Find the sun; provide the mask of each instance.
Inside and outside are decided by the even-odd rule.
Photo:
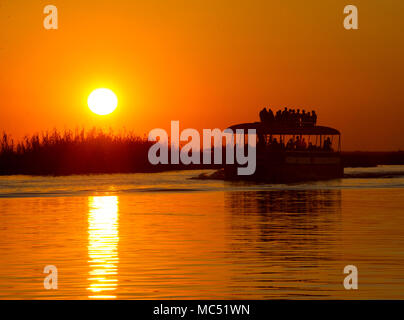
[[[91,111],[99,115],[106,115],[112,113],[116,108],[118,104],[118,100],[116,95],[112,90],[105,88],[98,88],[91,92],[91,94],[89,95],[87,103]]]

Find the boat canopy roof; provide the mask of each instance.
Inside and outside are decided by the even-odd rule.
[[[244,129],[245,133],[249,129],[256,129],[256,134],[269,134],[273,135],[277,134],[284,135],[340,135],[340,132],[336,129],[329,127],[323,126],[301,127],[291,127],[280,125],[269,125],[262,122],[255,122],[253,123],[246,123],[234,125],[228,128],[234,131],[238,129]]]

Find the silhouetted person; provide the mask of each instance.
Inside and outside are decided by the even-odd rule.
[[[332,151],[332,143],[329,137],[324,141],[324,145],[323,147],[325,151]]]
[[[315,111],[313,109],[311,116],[311,120],[312,126],[315,126],[317,122],[317,116]]]
[[[301,149],[306,149],[307,145],[304,137],[301,141]]]
[[[260,111],[259,115],[261,123],[262,122],[266,122],[267,117],[267,113],[268,113],[265,107]]]
[[[265,143],[265,138],[263,134],[257,134],[258,139],[257,146],[258,149],[262,149],[265,148],[266,142]]]
[[[276,113],[275,118],[276,122],[279,123],[281,122],[282,115],[280,110],[279,109]]]
[[[294,138],[290,138],[288,142],[287,141],[286,149],[289,150],[293,150],[295,147],[295,143]]]
[[[302,110],[302,114],[301,117],[302,121],[301,122],[301,126],[304,127],[310,126],[310,113],[306,113],[306,111],[304,110]]]
[[[269,124],[273,123],[275,119],[273,111],[272,112],[271,108],[268,108],[267,117],[267,123]]]
[[[301,126],[302,115],[299,108],[298,110],[297,108],[297,115],[296,122],[296,126],[299,127]]]
[[[295,142],[295,148],[296,150],[300,150],[301,144],[300,138],[301,137],[297,136]]]
[[[289,112],[287,107],[285,107],[281,114],[281,118],[282,124],[285,124],[283,125],[287,124]]]
[[[295,122],[296,116],[296,110],[294,109],[293,108],[290,112],[288,121],[288,125],[291,127],[293,127],[294,126],[296,121]]]

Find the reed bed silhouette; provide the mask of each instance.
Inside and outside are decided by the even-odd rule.
[[[148,161],[148,151],[152,143],[148,141],[146,137],[142,138],[132,133],[116,134],[94,128],[88,131],[83,129],[74,131],[68,130],[61,132],[56,130],[24,137],[21,141],[15,141],[6,133],[2,134],[0,145],[0,175],[18,174],[41,175],[59,175],[82,174],[107,173],[152,172],[162,170],[161,167],[152,166]]]
[[[0,138],[0,175],[13,175],[17,174],[34,175],[64,175],[81,174],[158,172],[170,170],[209,169],[219,169],[222,165],[184,165],[180,164],[174,165],[151,165],[148,160],[148,151],[154,142],[149,142],[146,137],[140,137],[132,133],[116,134],[112,132],[105,132],[100,129],[92,128],[91,130],[79,129],[60,132],[56,130],[24,137],[24,138],[16,142],[8,133],[3,133]],[[385,164],[404,165],[404,150],[394,152],[341,152],[344,167],[365,167]]]

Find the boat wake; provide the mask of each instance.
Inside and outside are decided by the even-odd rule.
[[[258,183],[243,181],[223,181],[223,170],[203,170],[167,172],[152,174],[134,174],[100,175],[86,176],[86,180],[81,176],[52,177],[10,176],[0,177],[0,198],[18,198],[92,196],[99,196],[133,194],[180,193],[215,192],[254,191],[301,190],[333,190],[356,189],[393,188],[404,188],[404,166],[381,166],[370,168],[345,168],[344,178],[340,179],[283,184]]]

